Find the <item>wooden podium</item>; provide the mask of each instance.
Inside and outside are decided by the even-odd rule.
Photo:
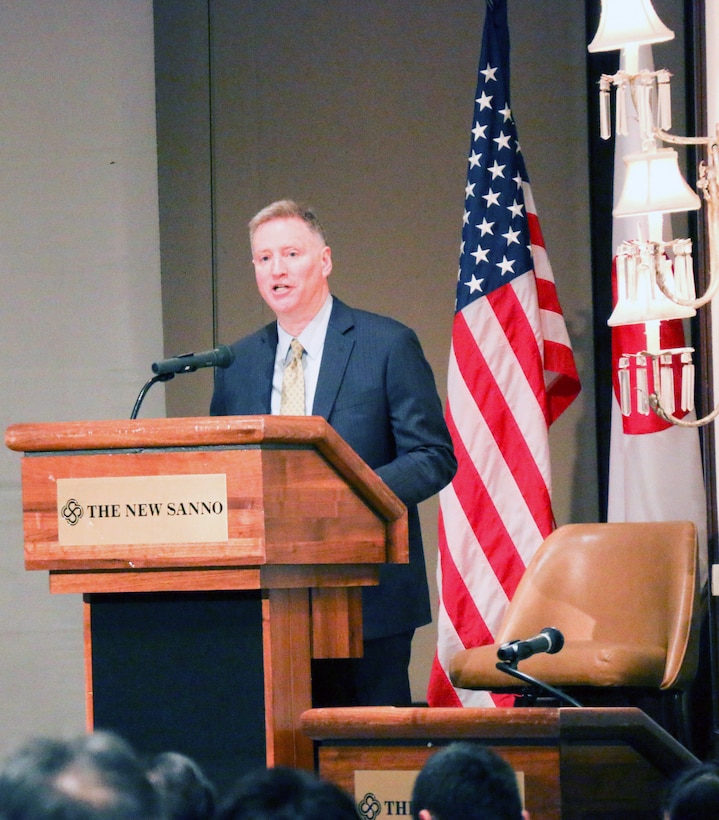
[[[49,571],[51,592],[84,594],[87,728],[113,728],[153,752],[174,747],[197,758],[217,780],[237,776],[245,745],[260,745],[263,759],[248,762],[315,768],[312,741],[300,729],[300,715],[311,707],[311,659],[361,655],[361,587],[377,583],[380,564],[408,561],[407,509],[355,452],[320,417],[253,416],[13,425],[6,432],[6,446],[21,453],[26,569]],[[214,765],[228,744],[238,750],[238,757]],[[180,749],[186,735],[194,740]]]

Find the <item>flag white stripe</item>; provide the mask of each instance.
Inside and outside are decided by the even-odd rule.
[[[522,553],[522,546],[542,538],[527,502],[506,462],[493,434],[456,366],[455,355],[451,355],[448,376],[448,392],[451,397],[450,410],[459,435],[477,471],[484,482],[511,539]],[[530,555],[521,555],[525,562]],[[517,375],[517,382],[522,379]]]
[[[441,491],[440,498],[447,542],[452,559],[477,609],[481,614],[490,631],[494,631],[508,603],[508,599],[492,568],[451,484]]]
[[[451,620],[441,605],[438,614],[438,660],[448,680],[449,678],[449,665],[452,657],[464,648]],[[485,691],[456,688],[455,691],[463,707],[494,707],[494,703],[489,693]]]
[[[562,315],[548,310],[540,310],[541,322],[545,341],[558,342],[556,343],[567,344],[568,336],[566,330],[566,326]],[[565,338],[561,338],[563,334]]]
[[[547,426],[544,411],[522,371],[522,366],[508,341],[504,330],[487,299],[479,299],[466,307],[463,312],[466,321],[499,390],[512,409],[518,425],[527,441],[541,441],[546,439]],[[531,276],[524,276],[511,283],[526,314],[530,314],[530,322],[533,326],[536,339],[538,322],[531,322],[531,312],[537,313],[536,290]],[[538,465],[545,482],[549,483],[549,465],[544,458]]]

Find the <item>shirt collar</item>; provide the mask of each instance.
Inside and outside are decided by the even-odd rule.
[[[319,358],[322,353],[324,342],[332,308],[333,296],[329,294],[319,311],[297,337],[293,337],[288,333],[277,322],[278,340],[278,352],[282,360],[286,361],[289,355],[289,349],[290,343],[293,338],[298,338],[304,349],[307,356],[312,359]]]

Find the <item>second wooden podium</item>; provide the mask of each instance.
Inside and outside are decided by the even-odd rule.
[[[231,780],[243,765],[276,764],[314,768],[312,743],[300,728],[300,715],[311,706],[311,659],[361,655],[361,587],[377,583],[381,564],[407,561],[407,514],[404,505],[321,417],[256,416],[13,425],[6,432],[6,446],[23,453],[22,471],[26,569],[50,571],[50,592],[84,594],[87,728],[113,728],[146,751],[183,750],[203,763],[217,781]]]

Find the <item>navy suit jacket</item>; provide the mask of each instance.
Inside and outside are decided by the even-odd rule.
[[[321,363],[312,414],[324,417],[408,507],[410,563],[406,565],[388,565],[381,567],[380,586],[363,588],[364,637],[369,640],[411,630],[431,621],[429,597],[417,504],[439,491],[454,476],[456,462],[433,375],[415,332],[393,319],[351,308],[334,297]],[[236,356],[231,367],[215,370],[215,386],[210,409],[211,415],[259,415],[271,413],[271,389],[277,342],[277,326],[275,321],[231,346]]]

